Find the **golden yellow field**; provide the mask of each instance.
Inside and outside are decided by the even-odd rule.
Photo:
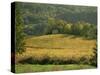
[[[88,40],[78,37],[74,37],[72,34],[72,36],[60,34],[55,34],[57,35],[48,35],[33,37],[29,37],[31,38],[26,39],[26,48],[25,52],[24,52],[21,54],[16,54],[16,63],[20,61],[25,60],[29,58],[34,58],[32,59],[40,61],[46,58],[50,60],[54,60],[52,61],[56,60],[65,61],[70,60],[79,61],[83,58],[85,60],[89,60],[93,57],[94,53],[93,55],[93,49],[95,46],[96,41],[94,40]]]

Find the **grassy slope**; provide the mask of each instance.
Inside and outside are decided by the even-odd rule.
[[[33,37],[29,39],[26,41],[26,45],[35,47],[46,48],[61,48],[74,49],[72,48],[77,49],[91,49],[94,45],[94,40],[86,40],[82,38],[76,37],[72,35],[57,34],[53,34],[55,35],[46,35],[35,37]]]
[[[91,69],[95,68],[95,67],[88,65],[79,65],[75,64],[65,65],[36,65],[24,64],[26,65],[18,64],[20,65],[16,65],[16,73],[21,73],[34,72],[40,72],[51,71],[55,71],[68,70],[82,69]]]
[[[40,60],[45,58],[43,57],[48,57],[49,55],[50,59],[56,60],[55,59],[67,60],[70,59],[79,60],[81,56],[82,57],[86,57],[84,58],[89,59],[91,58],[93,54],[93,50],[92,50],[94,47],[96,42],[94,41],[96,40],[87,40],[82,38],[76,37],[72,35],[72,36],[60,34],[57,34],[53,35],[48,35],[40,36],[34,37],[36,36],[31,37],[26,40],[26,47],[27,45],[26,51],[22,54],[17,54],[16,56],[16,60],[17,62],[21,60],[26,59],[30,57]],[[86,65],[74,65],[76,64],[72,65],[28,65],[30,64],[21,65],[17,64],[19,65],[16,65],[16,72],[31,72],[44,71],[48,71],[57,70],[55,69],[60,70],[65,70],[76,69],[89,68],[93,68],[92,66]]]
[[[93,49],[95,45],[95,40],[87,40],[77,37],[73,36],[69,36],[61,34],[58,34],[54,35],[47,35],[35,37],[32,37],[26,40],[26,46],[29,46],[26,48],[26,52],[22,53],[24,54],[18,55],[16,57],[16,61],[20,61],[21,60],[29,58],[27,57],[32,57],[39,60],[39,59],[43,59],[45,55],[46,58],[46,56],[49,57],[54,60],[58,58],[59,59],[67,60],[68,59],[72,58],[76,60],[80,59],[81,57],[85,57],[86,59],[90,59],[93,55]]]

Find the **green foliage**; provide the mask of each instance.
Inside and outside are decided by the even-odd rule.
[[[83,37],[89,39],[96,39],[97,37],[97,30],[96,25],[93,25],[89,23],[85,22],[79,22],[72,24],[74,23],[69,23],[63,20],[58,20],[53,18],[49,18],[47,23],[40,23],[34,24],[26,25],[24,30],[26,34],[27,33],[29,35],[40,35],[55,34],[69,34]]]
[[[92,39],[97,39],[97,30],[96,26],[92,25],[91,25],[88,30],[86,36],[87,38]]]
[[[72,23],[66,23],[64,27],[64,33],[67,34],[71,34],[71,31]]]
[[[95,48],[93,48],[94,52],[93,50],[94,54],[94,55],[92,59],[91,60],[91,65],[95,66],[96,68],[97,66],[97,44]]]
[[[28,24],[32,23],[31,24],[44,22],[47,21],[48,17],[59,19],[61,19],[65,21],[67,21],[73,23],[77,22],[78,21],[83,21],[88,22],[93,24],[97,24],[97,9],[96,7],[82,6],[75,6],[69,5],[71,6],[67,5],[59,5],[43,4],[37,3],[39,4],[34,3],[30,4],[31,3],[22,3],[23,6],[21,8],[23,11],[25,22],[23,23]]]
[[[63,5],[55,5],[47,4],[31,3],[33,4],[27,3],[18,3],[21,5],[19,6],[22,14],[23,14],[22,17],[20,16],[23,20],[24,27],[23,25],[24,29],[25,27],[24,32],[28,35],[40,35],[57,34],[70,34],[74,35],[81,36],[88,39],[96,39],[97,29],[96,27],[97,23],[97,9],[96,7],[82,6],[75,6],[69,5],[71,6],[65,5],[67,6]]]
[[[16,46],[16,52],[20,52],[24,51],[24,34],[23,30],[24,24],[23,23],[23,19],[21,15],[22,15],[19,7],[20,7],[20,3],[19,5],[17,2],[15,12],[15,18],[16,16],[15,21],[15,23],[16,27],[15,25],[16,34],[15,32],[16,40],[15,39]]]

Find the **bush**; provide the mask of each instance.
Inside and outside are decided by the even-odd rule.
[[[94,55],[91,60],[91,65],[95,66],[96,68],[97,66],[97,45],[94,49],[93,47],[94,52],[93,50],[94,54]]]

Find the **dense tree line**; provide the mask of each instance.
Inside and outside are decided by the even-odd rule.
[[[88,39],[96,39],[97,37],[96,38],[97,32],[97,30],[96,25],[84,22],[80,22],[74,23],[65,22],[64,20],[60,20],[50,19],[49,18],[48,23],[42,23],[44,24],[39,23],[41,24],[36,24],[26,25],[25,28],[25,33],[28,35],[41,35],[56,34],[69,34],[79,36],[81,36]]]

